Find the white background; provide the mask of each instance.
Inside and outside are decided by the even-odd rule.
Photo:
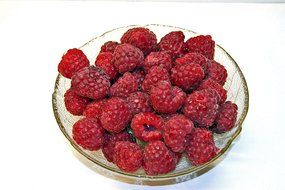
[[[109,2],[105,3],[87,2],[31,2],[27,3],[17,2],[0,2],[0,111],[1,115],[0,126],[0,142],[1,146],[0,165],[0,189],[109,189],[133,189],[137,190],[146,189],[162,190],[171,189],[187,190],[192,189],[285,189],[284,181],[285,173],[284,161],[285,153],[285,110],[285,99],[285,4],[213,4],[169,3],[119,3]],[[147,187],[124,184],[104,177],[97,174],[85,166],[74,157],[57,125],[52,112],[51,99],[55,79],[57,75],[57,65],[62,55],[67,49],[80,46],[90,39],[110,29],[131,24],[146,24],[157,23],[183,27],[205,34],[210,33],[217,43],[226,49],[239,64],[248,82],[250,94],[250,107],[248,115],[244,123],[241,138],[230,151],[227,157],[216,167],[207,173],[190,181],[176,185],[159,187]]]

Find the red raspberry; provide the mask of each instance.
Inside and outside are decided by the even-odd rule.
[[[193,63],[189,64],[177,65],[171,69],[171,79],[173,84],[181,88],[186,91],[188,91],[192,89],[202,81],[205,75],[204,76],[204,71],[202,67],[200,65]]]
[[[135,78],[131,73],[127,72],[121,77],[111,86],[110,91],[110,95],[113,96],[125,98],[130,94],[134,92],[138,91],[138,86],[137,82]]]
[[[223,88],[224,87],[215,81],[209,78],[210,79],[207,79],[203,81],[202,82],[199,87],[198,90],[207,89],[212,89],[216,91],[218,93],[219,97],[219,104],[220,104],[224,103],[227,98],[227,91]]]
[[[88,104],[86,108],[83,113],[84,116],[87,117],[100,119],[99,118],[102,112],[102,108],[104,105],[106,101],[104,98],[103,100],[95,101],[91,102],[93,103]]]
[[[208,62],[207,58],[202,55],[198,53],[188,53],[186,54],[182,57],[181,58],[177,58],[175,61],[176,64],[186,64],[195,63],[200,65],[203,69],[205,73],[207,73],[208,63]]]
[[[156,46],[157,42],[156,36],[153,32],[146,28],[139,27],[130,29],[126,32],[125,32],[121,38],[121,43],[125,43],[130,44],[138,48],[146,55],[154,50]]]
[[[74,49],[70,49],[63,55],[61,60],[58,66],[58,70],[60,74],[67,78],[70,78],[77,72],[81,69],[89,66],[89,61],[85,54],[80,50],[75,48]]]
[[[151,67],[156,66],[161,66],[170,71],[172,67],[172,59],[170,55],[168,53],[164,52],[151,52],[145,59],[143,67],[144,67],[145,71],[148,71]]]
[[[146,142],[154,140],[158,140],[162,138],[163,122],[163,120],[158,116],[153,113],[147,112],[149,113],[142,113],[136,114],[133,118],[131,123],[131,127],[134,133],[135,137]]]
[[[142,70],[136,70],[132,73],[136,80],[138,84],[139,89],[141,89],[143,81],[145,78],[145,72]]]
[[[167,34],[163,37],[162,36],[160,43],[159,41],[158,47],[160,51],[165,51],[168,53],[174,58],[181,56],[184,52],[184,41],[185,37],[182,31],[174,31]]]
[[[96,66],[100,68],[109,76],[110,80],[112,80],[116,78],[117,74],[118,74],[113,65],[112,61],[112,57],[113,57],[112,53],[108,52],[102,52],[101,54],[100,52],[96,59],[95,64]]]
[[[227,71],[224,66],[217,62],[213,60],[212,59],[209,63],[208,72],[208,78],[212,78],[210,79],[214,80],[223,86],[225,84],[227,77]]]
[[[133,116],[134,115],[143,112],[150,112],[152,111],[152,107],[151,107],[148,94],[141,92],[134,92],[128,96],[127,101],[132,111]]]
[[[128,172],[134,172],[139,169],[142,165],[142,158],[143,158],[142,154],[143,154],[141,149],[139,145],[137,144],[125,141],[120,141],[122,142],[117,142],[114,149],[114,163],[122,170]]]
[[[150,92],[150,100],[152,105],[156,112],[161,113],[175,113],[184,103],[186,98],[186,94],[180,88],[176,87],[172,87],[171,84],[167,81],[160,81],[157,85],[152,88]]]
[[[131,71],[138,67],[141,67],[143,64],[144,58],[143,54],[140,49],[137,48],[129,44],[121,44],[123,45],[118,45],[113,54],[113,63],[118,72],[122,74],[128,71]]]
[[[186,153],[187,157],[192,164],[196,166],[201,165],[209,161],[213,158],[215,157],[219,150],[215,145],[213,139],[211,132],[205,129],[195,128],[189,136],[188,139],[188,145],[186,149]]]
[[[70,90],[67,90],[64,96],[65,108],[66,106],[67,111],[74,115],[82,115],[87,105],[90,101],[90,99],[77,95],[73,89],[68,89]]]
[[[104,72],[100,69],[93,66],[89,66],[91,67],[84,68],[82,69],[78,72],[72,77],[71,85],[77,94],[86,97],[93,99],[98,100],[103,98],[108,94],[110,86],[110,82],[108,78]]]
[[[219,111],[215,120],[215,124],[213,130],[218,133],[222,133],[226,132],[230,130],[234,127],[237,117],[237,112],[238,108],[237,105],[229,101],[227,101],[222,105],[220,106]]]
[[[130,141],[131,143],[131,135],[126,132],[120,132],[122,133],[114,134],[106,134],[104,138],[104,142],[102,147],[102,151],[105,157],[109,162],[113,162],[113,157],[115,153],[114,150],[116,142],[125,141]]]
[[[168,149],[162,141],[150,141],[145,147],[143,153],[143,167],[145,171],[148,175],[152,175],[165,174],[170,172],[174,170],[176,166],[177,160],[177,156],[172,152]]]
[[[183,111],[185,115],[195,122],[201,127],[208,127],[212,125],[214,121],[218,111],[219,106],[218,103],[218,96],[216,92],[214,90],[210,89],[203,89],[205,90],[196,91],[189,95],[188,96],[185,103]]]
[[[100,120],[103,128],[110,132],[117,133],[121,132],[122,130],[126,128],[127,124],[130,122],[131,118],[132,117],[130,108],[128,104],[122,99],[117,97],[113,97],[113,98],[108,99],[102,109],[102,113],[100,117]]]
[[[72,130],[73,138],[77,144],[81,146],[83,148],[92,151],[100,149],[100,148],[103,143],[104,137],[104,130],[101,126],[97,121],[96,119],[90,118],[83,118],[75,123]]]
[[[213,59],[214,57],[215,45],[215,41],[213,41],[211,36],[209,35],[201,35],[199,36],[193,37],[187,40],[186,42],[186,46],[189,52],[193,52],[202,54],[203,55],[207,58],[209,59]]]
[[[163,135],[165,144],[169,147],[170,147],[172,151],[181,153],[185,150],[187,143],[186,139],[186,135],[190,133],[193,130],[194,126],[193,122],[183,115],[175,115],[175,116],[171,118],[166,122],[164,126],[164,130],[165,130]]]
[[[145,78],[142,84],[142,90],[145,92],[149,92],[153,86],[154,86],[159,82],[163,80],[168,81],[169,81],[169,76],[168,72],[165,68],[157,66],[155,66],[151,68],[145,77]]]
[[[118,42],[112,41],[108,41],[102,45],[101,48],[101,52],[108,52],[113,53],[115,49],[119,44]]]

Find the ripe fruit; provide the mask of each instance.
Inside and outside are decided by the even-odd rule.
[[[125,43],[130,44],[138,48],[146,55],[155,50],[155,49],[157,42],[156,36],[153,32],[146,28],[140,27],[136,27],[138,28],[134,28],[130,29],[126,32],[125,32],[121,38],[121,43]]]
[[[110,132],[114,133],[118,133],[125,129],[127,125],[130,121],[132,116],[130,108],[128,104],[122,99],[117,97],[113,97],[109,99],[108,99],[102,109],[102,113],[100,117],[100,120],[103,128]]]
[[[141,69],[137,70],[134,70],[136,71],[132,72],[132,74],[135,78],[137,82],[139,90],[141,90],[142,84],[145,77],[145,73],[144,70],[139,70]]]
[[[172,59],[170,55],[168,53],[164,52],[151,52],[145,59],[143,66],[145,71],[151,70],[149,69],[154,66],[159,66],[163,67],[169,71],[172,67]]]
[[[112,57],[113,57],[112,53],[108,52],[101,52],[97,57],[95,63],[95,65],[103,70],[109,78],[111,80],[115,79],[117,75],[118,74],[113,65],[112,61]]]
[[[162,36],[160,43],[159,41],[158,47],[160,51],[164,51],[170,54],[172,58],[175,58],[180,56],[183,55],[184,51],[184,41],[185,37],[183,33],[184,32],[178,31],[174,31],[167,34],[163,37]]]
[[[136,114],[133,118],[131,123],[131,127],[136,138],[147,142],[156,140],[160,140],[162,138],[163,124],[164,124],[162,119],[157,115],[153,113],[147,112],[149,113],[142,113]]]
[[[220,106],[219,111],[215,120],[215,124],[213,130],[217,133],[222,133],[226,132],[230,130],[234,127],[237,117],[237,112],[238,108],[237,105],[229,101],[227,101],[222,105]]]
[[[213,41],[211,36],[209,35],[198,35],[200,36],[193,37],[187,40],[186,43],[186,48],[187,48],[189,52],[193,52],[202,54],[203,55],[207,58],[212,60],[214,57],[215,46],[215,42]]]
[[[215,119],[218,112],[219,105],[218,104],[218,97],[215,91],[210,89],[203,89],[205,90],[196,91],[189,95],[187,96],[183,111],[184,115],[185,115],[190,118],[193,122],[197,123],[200,127],[210,127],[213,123]]]
[[[80,50],[75,48],[74,49],[70,49],[63,55],[61,60],[58,66],[58,70],[60,74],[67,78],[70,78],[77,72],[81,69],[89,66],[89,61],[85,54]]]
[[[96,67],[92,66],[81,69],[79,72],[77,72],[72,78],[71,85],[72,87],[78,95],[96,100],[99,100],[103,98],[108,94],[110,86],[110,82],[108,78],[104,72],[100,69]]]
[[[150,92],[150,100],[153,107],[156,112],[161,113],[175,113],[184,104],[186,97],[186,93],[181,90],[180,88],[171,86],[171,84],[167,81],[160,81],[157,85],[152,88]]]
[[[213,60],[211,61],[209,61],[208,74],[208,76],[207,77],[212,79],[213,80],[214,80],[223,86],[225,84],[227,77],[227,71],[224,66],[217,62]]]
[[[191,163],[192,164],[196,166],[201,165],[209,161],[213,158],[215,157],[219,150],[215,145],[213,139],[211,132],[205,129],[197,128],[195,128],[192,133],[188,136],[188,145],[186,149],[186,153],[187,157]]]
[[[82,114],[85,109],[87,105],[90,101],[90,99],[77,95],[73,89],[68,89],[64,95],[64,98],[65,106],[68,112],[69,112],[74,115],[82,115]]]
[[[172,151],[182,153],[185,149],[187,144],[186,137],[187,134],[190,134],[194,127],[194,126],[193,122],[183,115],[176,115],[172,117],[165,123],[164,127],[164,131],[165,130],[163,135],[165,144],[169,147],[170,147]]]
[[[108,52],[113,53],[115,49],[119,44],[118,42],[112,41],[108,41],[102,45],[101,48],[101,52]]]
[[[173,84],[181,88],[186,91],[188,91],[192,89],[202,81],[205,75],[204,76],[204,71],[202,67],[199,65],[195,63],[190,63],[192,64],[179,64],[172,68],[171,73],[171,80]]]
[[[114,163],[122,170],[128,172],[134,172],[139,169],[142,165],[142,151],[139,145],[126,141],[122,141],[120,142],[116,142],[116,144],[114,150]]]
[[[131,135],[126,132],[122,132],[120,133],[109,134],[107,132],[104,137],[104,142],[102,147],[102,151],[105,157],[109,162],[113,162],[113,158],[115,153],[114,151],[116,143],[122,141],[127,141],[131,142]]]
[[[92,151],[100,149],[100,148],[103,143],[104,138],[103,137],[104,133],[104,129],[101,126],[97,121],[96,119],[90,118],[83,118],[75,123],[73,126],[72,132],[73,138],[77,144],[81,146],[83,148]]]
[[[152,175],[165,174],[170,172],[174,170],[177,162],[177,158],[175,154],[168,149],[162,141],[150,141],[145,147],[143,153],[143,167],[145,171],[148,175]]]
[[[138,91],[138,84],[135,78],[131,73],[127,72],[121,77],[111,86],[110,91],[110,95],[113,96],[125,98],[130,94],[134,92]]]
[[[169,76],[168,71],[164,68],[157,66],[153,66],[146,75],[144,80],[142,84],[142,90],[145,92],[149,92],[153,86],[155,86],[159,82],[163,80],[168,81],[169,81]]]
[[[134,92],[127,97],[127,101],[131,109],[133,115],[143,112],[150,112],[152,111],[152,107],[151,107],[148,94],[141,92]]]
[[[199,65],[203,68],[204,72],[207,73],[208,63],[208,61],[206,57],[201,54],[197,53],[188,53],[186,54],[182,57],[178,58],[175,60],[175,64],[186,64],[195,63]]]
[[[99,118],[102,112],[102,108],[104,105],[106,101],[105,99],[97,101],[93,101],[93,102],[88,104],[85,109],[83,113],[84,116],[87,117],[100,119]]]
[[[215,81],[209,78],[210,79],[207,79],[203,81],[202,82],[198,88],[198,90],[207,89],[212,89],[214,90],[218,93],[219,97],[219,104],[220,104],[224,103],[227,98],[227,91],[223,88],[224,87]]]

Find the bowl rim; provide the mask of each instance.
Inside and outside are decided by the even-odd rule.
[[[234,134],[230,138],[224,148],[222,148],[220,152],[212,159],[203,165],[190,167],[191,168],[178,172],[174,173],[170,173],[162,175],[151,176],[146,174],[138,174],[125,172],[118,169],[113,168],[95,159],[91,156],[85,153],[71,138],[68,134],[63,125],[60,119],[57,107],[56,99],[58,86],[59,86],[59,81],[62,76],[58,74],[55,82],[54,91],[52,95],[52,106],[54,115],[56,119],[58,125],[61,131],[74,149],[90,161],[99,166],[105,169],[115,173],[134,178],[140,178],[140,179],[144,178],[149,180],[156,179],[165,179],[183,176],[195,172],[215,166],[215,161],[219,160],[219,159],[224,153],[228,151],[232,144],[234,140],[238,137],[242,130],[242,125],[247,115],[249,107],[249,95],[248,86],[245,78],[243,73],[237,63],[227,51],[219,45],[214,44],[219,48],[225,53],[234,64],[242,80],[242,85],[244,89],[245,97],[244,103],[245,105],[239,120],[235,125],[237,128]],[[100,38],[111,32],[124,28],[137,27],[145,27],[152,26],[167,27],[172,28],[179,29],[193,33],[199,34],[191,30],[179,27],[167,25],[159,24],[148,24],[146,25],[129,25],[116,28],[105,32],[101,35],[93,38],[81,46],[80,45],[79,49],[99,38]]]

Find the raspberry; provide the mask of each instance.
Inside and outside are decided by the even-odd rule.
[[[208,63],[208,62],[207,58],[202,55],[198,53],[188,53],[186,54],[182,57],[181,58],[177,58],[175,61],[176,64],[186,64],[195,63],[200,65],[203,69],[205,73],[207,73]]]
[[[160,43],[159,41],[158,47],[160,51],[165,51],[171,55],[173,59],[174,58],[175,58],[182,55],[184,52],[184,41],[185,37],[182,31],[174,31],[167,34],[163,37],[162,36]]]
[[[100,149],[100,148],[103,143],[104,137],[104,130],[101,126],[97,121],[96,119],[90,118],[83,118],[75,123],[72,130],[73,138],[77,144],[81,146],[83,148],[92,151]]]
[[[127,101],[132,111],[133,116],[134,115],[143,112],[151,112],[152,110],[152,108],[150,104],[149,97],[146,93],[140,92],[134,92],[128,96]]]
[[[144,58],[143,54],[140,49],[137,48],[129,44],[121,44],[123,45],[118,45],[113,54],[113,62],[114,66],[118,72],[122,74],[128,71],[131,71],[138,67],[141,67],[143,64]]]
[[[112,41],[108,41],[102,45],[101,48],[101,52],[108,52],[113,53],[115,49],[119,44],[118,42]]]
[[[143,154],[141,149],[140,146],[134,143],[129,142],[125,141],[120,141],[122,142],[117,142],[114,149],[114,163],[122,170],[128,172],[134,172],[139,169],[142,165],[142,158],[143,158],[142,154]]]
[[[134,92],[138,91],[138,86],[137,82],[135,78],[131,73],[127,72],[121,77],[111,86],[110,91],[110,95],[113,96],[125,98],[130,94]]]
[[[218,93],[219,97],[219,104],[220,104],[224,103],[227,98],[227,91],[223,88],[224,87],[215,81],[209,78],[210,79],[207,79],[203,81],[202,82],[199,87],[198,90],[207,89],[212,89],[216,91]]]
[[[95,101],[94,101],[86,106],[86,108],[83,113],[84,116],[87,117],[100,119],[99,118],[102,112],[102,108],[104,105],[106,101],[104,98],[103,100]]]
[[[208,127],[212,125],[214,121],[218,111],[219,106],[218,103],[218,96],[216,92],[214,90],[210,89],[203,89],[205,90],[196,91],[189,95],[188,96],[185,103],[183,111],[185,115],[195,122],[201,127]]]
[[[96,59],[95,64],[96,66],[100,68],[109,76],[110,80],[112,80],[116,78],[117,74],[118,74],[113,65],[112,61],[112,57],[113,57],[112,53],[108,52],[102,52],[101,54],[100,52]]]
[[[168,53],[164,52],[151,52],[145,59],[143,67],[144,67],[145,71],[148,71],[151,67],[156,66],[161,66],[170,71],[172,67],[172,59],[170,55]]]
[[[64,95],[64,98],[65,106],[68,112],[69,112],[74,115],[82,115],[87,105],[90,101],[88,98],[82,97],[76,94],[74,90],[73,89],[68,89]]]
[[[70,78],[77,72],[81,69],[89,66],[89,61],[85,54],[80,50],[75,48],[74,49],[70,49],[63,55],[61,60],[58,66],[58,70],[60,74],[67,78]]]
[[[215,46],[215,42],[213,41],[211,36],[209,35],[201,35],[199,36],[193,37],[187,40],[186,42],[186,46],[189,52],[193,52],[202,54],[203,55],[207,58],[212,60],[214,57]]]
[[[108,99],[102,109],[102,113],[100,117],[100,120],[103,128],[110,132],[117,133],[121,132],[122,130],[126,128],[127,124],[130,122],[131,118],[132,117],[130,108],[128,104],[122,99],[117,97],[113,97],[113,98]]]
[[[125,43],[130,44],[138,48],[146,55],[154,50],[156,46],[157,42],[156,36],[153,32],[146,28],[139,27],[130,29],[126,32],[125,32],[121,38],[121,43]]]
[[[131,143],[131,135],[126,132],[120,132],[122,133],[114,134],[106,134],[104,137],[104,142],[102,147],[102,151],[105,157],[109,162],[113,162],[114,150],[116,142],[125,141],[130,141]]]
[[[149,113],[142,113],[136,114],[133,118],[131,123],[131,127],[134,133],[135,137],[146,142],[154,140],[158,140],[162,138],[163,124],[163,120],[158,116],[153,113],[147,112]]]
[[[184,103],[186,98],[186,94],[180,88],[176,87],[172,87],[170,83],[166,81],[160,81],[157,85],[152,88],[150,92],[150,100],[155,111],[159,113],[175,113]]]
[[[186,139],[186,135],[190,133],[193,130],[194,126],[193,122],[187,118],[183,115],[175,115],[166,122],[164,126],[164,130],[165,130],[163,135],[164,141],[167,146],[171,148],[172,151],[181,153],[185,150],[187,143]]]
[[[237,117],[237,112],[238,108],[237,105],[229,101],[227,101],[222,105],[220,106],[219,111],[215,120],[215,124],[213,130],[217,133],[222,133],[226,132],[230,130],[234,127]]]
[[[223,85],[225,84],[227,77],[227,71],[224,66],[217,62],[213,60],[212,59],[209,63],[208,72],[208,78],[212,78],[210,79],[214,80],[220,84]]]
[[[150,141],[145,147],[143,153],[143,167],[145,171],[148,175],[152,175],[165,174],[170,172],[174,170],[176,166],[177,160],[177,156],[172,152],[168,149],[162,141]]]
[[[89,66],[91,67],[84,68],[82,69],[78,72],[72,77],[71,85],[77,94],[86,97],[93,99],[98,100],[103,98],[108,94],[110,86],[110,82],[108,78],[104,72],[100,69],[93,66]]]
[[[155,66],[151,68],[145,77],[145,78],[142,84],[142,90],[145,92],[149,92],[152,87],[156,85],[159,81],[166,80],[164,81],[169,81],[169,76],[168,71],[164,68],[157,66]]]
[[[145,77],[145,72],[142,70],[136,70],[132,73],[136,80],[138,85],[138,88],[141,89],[143,81]]]
[[[204,76],[204,71],[200,65],[194,63],[188,64],[177,65],[171,69],[171,80],[173,84],[181,88],[186,91],[188,91],[192,89],[202,81],[205,75]]]
[[[213,158],[215,157],[219,150],[215,145],[213,139],[211,132],[205,129],[197,128],[195,128],[189,136],[188,139],[188,145],[186,149],[186,153],[187,157],[192,164],[196,166],[201,165],[209,161]]]

